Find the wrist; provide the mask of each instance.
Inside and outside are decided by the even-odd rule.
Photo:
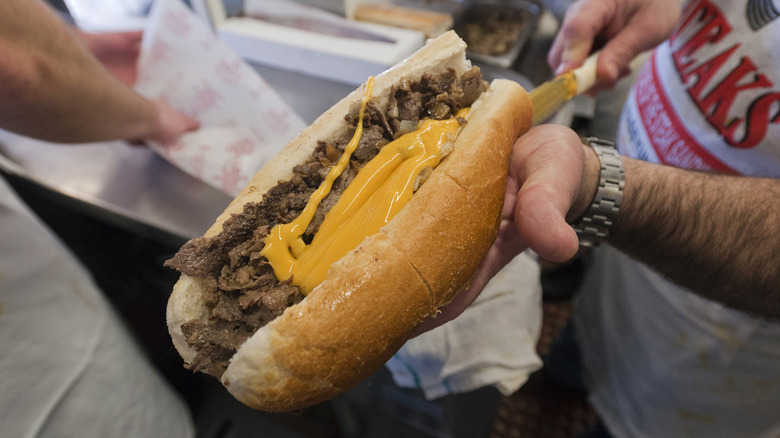
[[[580,246],[590,247],[598,245],[606,239],[615,220],[622,202],[625,179],[625,171],[622,159],[615,149],[613,143],[595,138],[587,138],[588,147],[593,150],[599,162],[598,185],[588,207],[579,219],[571,224],[580,239]],[[587,182],[592,183],[593,178],[589,178]],[[582,190],[583,193],[593,193],[586,190]]]
[[[580,189],[577,196],[567,214],[566,219],[567,223],[573,223],[579,220],[591,205],[596,195],[599,186],[600,170],[600,160],[594,149],[582,143],[583,165],[583,172],[580,184]]]

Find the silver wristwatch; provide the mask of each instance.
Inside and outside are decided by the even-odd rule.
[[[593,149],[599,158],[601,166],[598,190],[590,206],[580,219],[571,225],[578,235],[581,247],[591,247],[596,246],[605,240],[614,221],[617,216],[622,199],[625,180],[625,173],[623,163],[612,142],[591,137],[586,139],[587,145]]]

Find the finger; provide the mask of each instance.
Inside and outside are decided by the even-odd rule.
[[[519,232],[527,245],[541,256],[552,261],[563,261],[572,257],[577,251],[578,243],[576,234],[565,219],[573,204],[578,198],[580,189],[583,185],[584,166],[583,147],[578,135],[570,129],[564,127],[551,125],[543,125],[534,128],[519,139],[514,149],[509,173],[521,183],[514,208],[514,219]]]
[[[129,43],[135,44],[140,43],[143,37],[143,33],[142,29],[137,31],[131,31],[123,32],[126,36],[127,39]]]
[[[164,144],[171,143],[185,133],[196,130],[200,128],[200,122],[171,107],[164,99],[157,99],[152,101],[157,109],[157,118],[155,131],[149,134],[148,139],[160,144]]]
[[[601,82],[613,83],[629,71],[631,62],[641,53],[654,47],[664,39],[660,38],[650,38],[647,26],[628,25],[622,30],[606,43],[602,49],[597,62],[597,76]]]
[[[575,232],[565,220],[565,215],[568,208],[568,202],[557,202],[549,192],[534,188],[523,191],[519,194],[515,214],[515,221],[518,229],[525,239],[529,247],[542,257],[551,261],[560,262],[568,260],[574,256],[578,249],[578,239]]]
[[[564,73],[581,65],[590,53],[596,38],[608,25],[614,15],[610,7],[611,2],[581,0],[572,4],[568,9],[561,27],[554,41],[548,56],[548,62],[556,74]]]
[[[599,82],[598,82],[585,93],[586,94],[594,98],[598,96],[601,91],[612,89],[617,83],[619,79],[629,75],[633,71],[629,68],[621,70],[616,81],[609,81],[605,79],[599,78]]]
[[[665,5],[658,5],[640,2],[624,7],[622,18],[617,16],[606,31],[607,35],[611,36],[602,49],[597,68],[598,77],[602,80],[609,82],[617,80],[629,67],[631,62],[641,53],[655,47],[670,35],[680,15],[680,3],[672,0]]]
[[[143,35],[143,31],[131,31],[129,32],[124,32],[123,35],[125,39],[125,45],[131,53],[135,53],[136,58],[140,52]]]

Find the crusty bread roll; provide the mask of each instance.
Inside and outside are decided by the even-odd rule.
[[[495,238],[499,224],[509,158],[514,140],[531,126],[532,112],[531,103],[521,86],[506,80],[496,80],[471,107],[467,122],[461,129],[452,152],[443,160],[409,202],[379,233],[366,238],[357,248],[332,265],[325,281],[294,306],[253,334],[235,353],[220,380],[239,401],[263,411],[287,411],[303,408],[328,399],[350,388],[380,368],[403,344],[422,320],[437,313],[437,309],[451,300],[467,284]],[[241,212],[245,203],[259,200],[272,185],[292,176],[291,168],[309,157],[318,139],[328,138],[345,129],[344,116],[365,94],[365,84],[328,110],[270,161],[249,183],[205,234],[215,237],[228,217]],[[374,78],[374,97],[386,100],[392,86],[404,78],[418,78],[424,73],[436,73],[451,68],[461,73],[472,67],[465,57],[465,44],[451,31],[430,43],[407,60]],[[180,327],[189,320],[208,321],[208,313],[203,296],[204,280],[182,275],[171,295],[167,310],[167,322],[175,347],[188,364],[197,354],[187,343]]]

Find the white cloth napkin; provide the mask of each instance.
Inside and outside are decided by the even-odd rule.
[[[139,74],[135,89],[147,97],[164,99],[173,107],[200,121],[202,128],[198,131],[186,134],[172,145],[150,145],[153,149],[182,170],[231,195],[236,195],[258,170],[305,127],[305,123],[279,96],[257,72],[218,38],[207,25],[179,0],[156,0],[150,13],[145,31],[138,66]]]
[[[88,272],[48,228],[21,201],[0,177],[0,243],[0,375],[0,437],[109,437],[113,436],[186,438],[195,436],[194,427],[185,403],[147,359]]]
[[[542,363],[536,352],[536,344],[541,331],[542,313],[541,302],[542,298],[538,264],[533,253],[525,252],[518,256],[493,278],[475,302],[459,317],[429,332],[408,341],[404,346],[385,366],[391,371],[395,383],[402,387],[421,389],[428,400],[450,394],[466,392],[493,384],[503,395],[510,395],[519,389],[527,380],[529,375],[540,368]]]

